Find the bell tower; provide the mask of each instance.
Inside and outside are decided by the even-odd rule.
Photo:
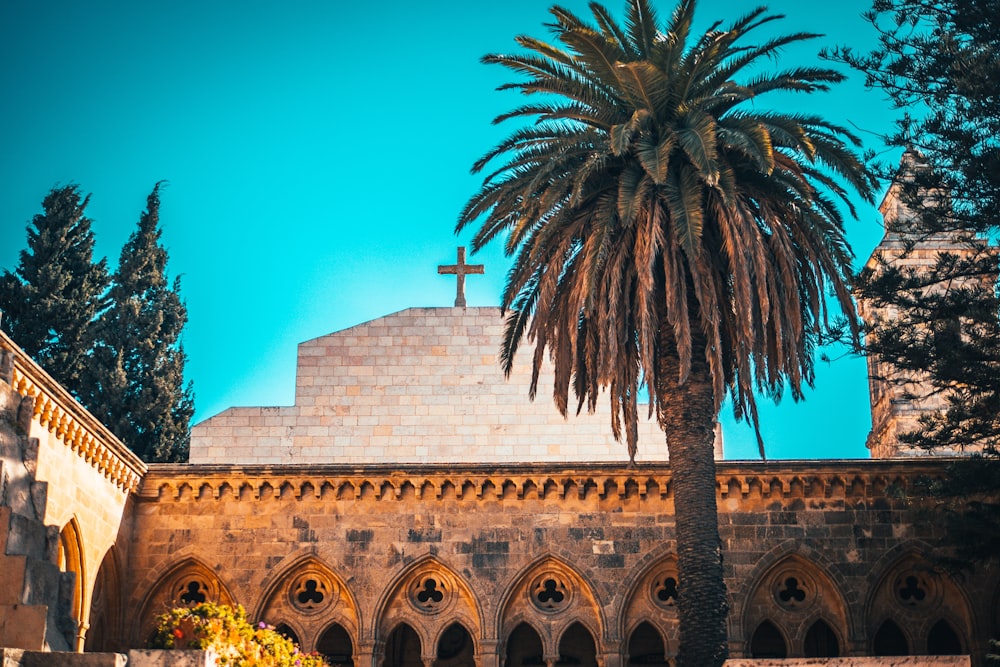
[[[960,230],[929,231],[921,223],[921,207],[941,209],[948,193],[919,186],[916,181],[920,173],[930,168],[922,156],[912,149],[906,149],[896,176],[879,207],[884,222],[885,234],[863,268],[876,274],[891,269],[899,269],[902,273],[932,271],[943,253],[960,258],[970,258],[976,251],[970,243],[968,233]],[[944,449],[927,451],[900,441],[899,434],[921,429],[920,417],[931,412],[942,411],[947,408],[947,395],[934,390],[925,374],[911,371],[905,372],[872,354],[867,357],[872,420],[872,428],[866,443],[872,458],[899,458],[934,455],[956,455],[962,453]],[[865,323],[876,330],[868,336],[878,336],[878,323],[894,321],[902,316],[899,307],[872,303],[869,299],[858,297],[858,311]],[[925,289],[945,289],[931,286]]]

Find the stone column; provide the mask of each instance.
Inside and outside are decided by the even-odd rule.
[[[354,664],[358,667],[378,667],[384,659],[384,642],[364,641],[359,640],[357,653],[355,657]]]
[[[603,645],[604,652],[598,652],[595,657],[598,667],[623,667],[624,662],[621,650],[623,643],[619,640],[607,640]]]
[[[80,653],[84,652],[85,648],[85,638],[90,626],[87,623],[81,622],[77,626],[77,630],[75,640],[75,645],[73,650]]]
[[[500,643],[496,640],[481,640],[479,643],[479,652],[475,656],[475,661],[476,667],[500,667],[501,661],[501,657],[499,653]]]

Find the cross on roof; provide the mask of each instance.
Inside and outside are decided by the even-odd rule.
[[[455,303],[455,307],[466,308],[465,289],[464,291],[465,279],[465,275],[470,274],[484,274],[484,265],[473,265],[465,263],[466,254],[466,250],[464,246],[459,246],[457,256],[457,263],[452,265],[438,265],[438,274],[457,275],[457,289]]]

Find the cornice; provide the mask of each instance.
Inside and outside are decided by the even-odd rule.
[[[408,499],[439,500],[447,496],[461,501],[546,499],[583,499],[594,493],[598,499],[620,498],[672,497],[670,466],[666,463],[642,464],[632,467],[619,464],[523,464],[499,465],[394,465],[346,466],[151,464],[137,494],[140,501],[218,500],[222,498],[257,501],[277,498],[301,500],[323,498],[390,501]],[[881,461],[859,460],[817,461],[724,461],[717,464],[716,487],[719,499],[757,497],[778,499],[792,497],[837,499],[882,497],[909,488],[917,477],[943,478],[948,459],[898,459]]]
[[[10,385],[19,395],[33,399],[33,419],[119,488],[134,493],[147,469],[146,464],[126,446],[42,368],[16,345],[4,332],[0,331],[0,350],[11,355]]]

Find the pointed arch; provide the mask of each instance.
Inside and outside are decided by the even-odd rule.
[[[755,659],[783,659],[788,657],[788,640],[776,625],[768,618],[759,623],[750,636],[748,647],[748,655]]]
[[[400,621],[392,627],[385,638],[384,649],[384,656],[379,664],[383,667],[424,667],[422,659],[427,650],[426,645],[419,634],[411,625],[404,621]]]
[[[597,646],[603,638],[606,625],[602,608],[594,592],[596,589],[582,572],[563,559],[551,554],[545,554],[528,565],[516,576],[500,601],[499,626],[497,636],[506,637],[522,622],[526,621],[539,632],[546,656],[557,656],[559,639],[568,627],[574,623],[580,623],[589,633]]]
[[[841,643],[835,632],[821,617],[811,624],[806,632],[803,643],[803,657],[810,658],[835,658],[840,656],[841,650]]]
[[[962,585],[948,572],[934,563],[932,552],[923,543],[912,542],[898,546],[878,563],[880,568],[871,575],[869,593],[865,606],[868,620],[867,635],[872,638],[873,648],[877,636],[895,638],[890,626],[885,625],[889,620],[904,635],[910,655],[928,652],[931,628],[945,618],[950,629],[961,628],[969,636],[974,636],[977,632],[968,594]],[[955,631],[955,636],[960,646],[967,646],[968,638],[961,638],[961,632]]]
[[[912,643],[906,636],[902,629],[891,619],[885,619],[873,635],[872,640],[871,655],[876,656],[901,656],[910,655]]]
[[[87,602],[87,565],[83,542],[83,536],[80,530],[80,523],[74,515],[59,532],[59,551],[57,557],[58,570],[73,576],[72,593],[69,602],[69,615],[73,622],[73,636],[67,636],[66,640],[75,651],[83,651],[84,637],[80,632],[89,610]]]
[[[85,609],[89,609],[85,599],[85,588],[87,580],[87,566],[82,536],[79,523],[74,515],[60,530],[57,563],[61,572],[73,575],[72,594],[69,613],[78,629],[83,619]]]
[[[928,655],[959,655],[966,652],[963,648],[963,643],[955,629],[950,625],[946,619],[939,619],[930,629],[927,636],[927,647],[926,651]]]
[[[251,618],[271,624],[275,624],[286,619],[296,619],[300,644],[303,649],[309,650],[319,641],[321,633],[333,623],[343,627],[355,644],[361,632],[361,619],[359,607],[355,595],[343,578],[311,549],[304,549],[298,553],[290,555],[277,564],[262,582],[260,588],[261,594],[252,607]]]
[[[667,667],[668,663],[667,654],[667,644],[661,632],[650,621],[642,621],[627,637],[625,649],[625,657],[623,664],[634,667]]]
[[[113,544],[106,553],[97,572],[91,598],[89,617],[89,627],[85,642],[85,651],[90,652],[120,652],[127,647],[121,638],[124,630],[125,608],[122,569],[117,549]]]
[[[417,635],[426,658],[433,658],[439,638],[450,624],[457,622],[467,629],[475,629],[471,634],[475,654],[479,653],[480,639],[483,635],[483,617],[481,604],[466,580],[449,566],[434,556],[428,554],[410,563],[392,578],[377,601],[373,617],[373,630],[376,641],[389,638],[391,632],[401,624],[407,624]]]
[[[131,636],[133,645],[139,645],[147,639],[155,627],[157,617],[173,608],[207,601],[230,606],[234,604],[234,598],[225,582],[217,575],[216,571],[199,558],[194,556],[187,556],[178,559],[163,570],[164,572],[147,591],[138,607],[139,612],[133,621]]]
[[[582,667],[598,667],[597,654],[597,641],[591,632],[579,621],[575,621],[563,630],[559,639],[558,648],[559,662],[564,664]]]
[[[434,667],[462,667],[475,664],[475,643],[468,628],[458,620],[445,627],[435,639],[434,648],[435,658]]]
[[[838,583],[825,567],[810,558],[817,555],[797,546],[769,553],[747,579],[747,596],[741,604],[743,636],[750,637],[767,621],[782,629],[788,655],[795,657],[817,652],[821,653],[840,652],[850,634],[851,621],[849,608],[843,593],[844,585]],[[817,655],[812,657],[834,657]]]
[[[314,645],[314,650],[322,655],[331,667],[353,667],[356,653],[354,642],[348,630],[338,623],[334,622],[325,628],[318,636]]]
[[[540,667],[546,664],[544,660],[545,656],[543,643],[538,630],[527,621],[522,621],[513,628],[510,635],[502,638],[503,646],[501,657],[503,661],[503,667]]]
[[[659,558],[644,565],[626,588],[622,612],[619,616],[619,636],[626,638],[631,637],[639,626],[646,624],[654,629],[660,638],[661,643],[666,642],[661,648],[667,658],[676,654],[676,649],[679,639],[679,630],[676,603],[678,574],[676,556],[670,551],[663,553],[658,552]],[[624,665],[630,658],[630,649],[626,642],[622,647]]]

